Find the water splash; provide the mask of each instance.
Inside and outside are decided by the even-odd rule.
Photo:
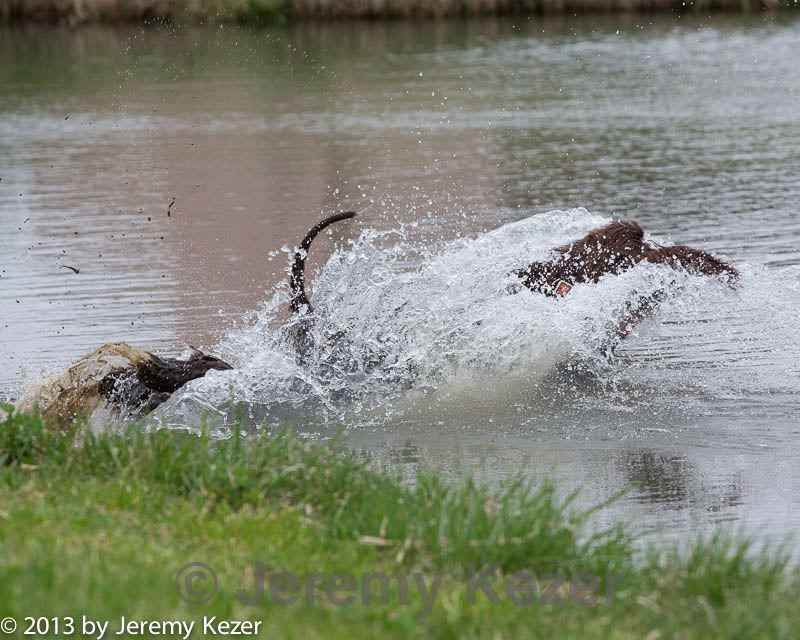
[[[515,290],[512,270],[547,256],[549,249],[611,221],[582,208],[533,216],[475,237],[434,245],[417,246],[407,240],[404,231],[382,232],[366,229],[357,240],[333,253],[314,281],[315,323],[311,331],[314,346],[301,364],[286,336],[295,320],[287,317],[288,288],[282,285],[273,292],[250,324],[231,333],[220,347],[221,355],[235,365],[235,372],[214,372],[192,383],[155,414],[159,421],[175,428],[187,425],[200,413],[220,422],[222,433],[235,405],[254,421],[272,423],[296,422],[311,430],[321,425],[340,424],[368,426],[399,419],[427,404],[465,415],[485,409],[487,417],[526,406],[524,413],[559,411],[558,397],[569,396],[573,411],[594,401],[619,406],[664,397],[699,400],[704,395],[740,397],[752,391],[741,389],[753,377],[746,365],[794,335],[788,308],[776,315],[788,319],[766,343],[763,332],[754,332],[741,308],[764,305],[763,273],[745,266],[745,284],[736,292],[712,280],[677,273],[664,266],[646,264],[595,285],[576,285],[567,298],[555,299]],[[603,348],[624,313],[627,302],[666,288],[671,292],[656,317],[645,323],[611,358]],[[761,380],[767,388],[779,380]]]

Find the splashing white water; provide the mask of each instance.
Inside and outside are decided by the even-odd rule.
[[[380,233],[368,229],[346,249],[335,250],[317,278],[312,297],[315,306],[314,347],[301,364],[286,338],[288,289],[280,286],[267,301],[252,324],[231,334],[221,347],[221,354],[237,367],[232,372],[214,372],[192,383],[156,413],[157,419],[171,426],[187,425],[199,413],[219,415],[224,425],[232,403],[243,403],[252,417],[274,422],[375,424],[424,400],[447,398],[454,408],[486,401],[507,404],[553,392],[547,381],[564,366],[621,381],[618,367],[601,352],[630,301],[666,288],[672,293],[663,304],[666,317],[695,318],[695,329],[710,316],[719,320],[713,334],[723,340],[738,340],[741,327],[730,321],[748,291],[734,292],[713,280],[680,274],[664,266],[646,264],[595,285],[576,285],[567,298],[553,299],[523,290],[514,294],[512,270],[546,257],[550,249],[611,221],[580,208],[534,216],[471,239],[463,239],[433,247],[412,246],[401,231]],[[658,328],[648,339],[657,339],[664,325],[673,332],[675,325],[650,322]],[[672,363],[661,363],[656,369],[669,369]]]

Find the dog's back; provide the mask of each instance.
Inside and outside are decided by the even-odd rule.
[[[597,283],[606,275],[617,275],[644,261],[668,265],[675,269],[681,269],[693,274],[715,276],[727,276],[732,282],[739,278],[738,271],[732,266],[704,251],[684,246],[663,247],[646,243],[644,239],[644,229],[636,222],[619,221],[591,231],[581,238],[571,243],[555,247],[552,251],[554,255],[550,261],[530,263],[526,268],[515,271],[525,287],[548,296],[559,296],[564,284],[570,286],[576,283]]]

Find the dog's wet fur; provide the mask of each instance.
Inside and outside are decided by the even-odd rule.
[[[690,274],[717,278],[733,286],[740,278],[739,272],[731,265],[705,251],[682,245],[662,246],[644,239],[644,229],[636,222],[617,221],[591,231],[578,240],[553,248],[551,260],[530,263],[527,267],[513,272],[529,290],[553,297],[567,295],[575,283],[599,283],[604,277],[618,275],[643,262],[667,265],[676,270],[681,270]],[[622,318],[610,332],[600,349],[605,355],[610,356],[618,342],[628,336],[636,325],[652,313],[667,296],[667,290],[659,290],[647,296],[641,296],[627,303]]]
[[[739,273],[735,268],[705,251],[682,245],[664,247],[644,240],[644,230],[638,223],[619,221],[591,231],[582,238],[568,244],[556,247],[552,250],[553,258],[547,261],[530,263],[527,267],[513,272],[526,288],[556,298],[559,284],[598,283],[604,276],[621,274],[642,262],[665,264],[677,270],[683,270],[692,274],[718,277],[732,283],[739,279]]]

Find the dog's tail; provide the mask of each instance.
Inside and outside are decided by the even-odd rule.
[[[325,218],[312,227],[303,239],[295,253],[291,273],[290,283],[291,289],[291,313],[298,313],[304,310],[310,313],[313,309],[305,290],[305,261],[312,242],[319,233],[330,225],[339,221],[355,217],[356,212],[344,212]]]

